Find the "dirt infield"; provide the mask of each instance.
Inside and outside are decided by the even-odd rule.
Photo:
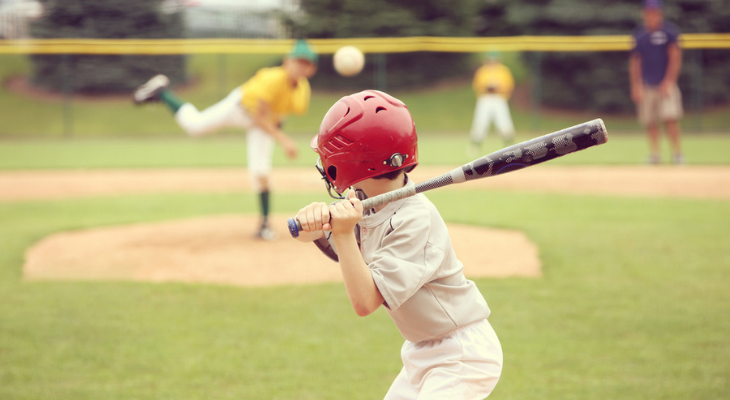
[[[337,264],[322,256],[314,246],[294,242],[284,230],[286,216],[277,215],[272,218],[280,238],[270,243],[252,238],[256,221],[253,216],[222,216],[103,228],[54,234],[41,241],[27,251],[23,277],[30,280],[127,280],[161,282],[175,281],[252,286],[316,283],[338,281],[342,278]],[[730,167],[551,167],[546,166],[442,189],[485,189],[536,192],[624,196],[730,199]],[[240,169],[208,169],[204,170],[176,170],[0,172],[0,201],[18,201],[157,193],[233,192],[250,190],[247,173]],[[473,277],[540,276],[540,265],[537,248],[520,232],[448,225],[456,252],[465,265],[465,275]],[[299,169],[276,169],[274,177],[277,193],[313,191],[323,193],[323,186],[314,171]],[[417,169],[413,175],[414,180],[421,181],[448,170],[430,167]]]
[[[442,189],[476,190],[485,189],[574,194],[591,194],[625,196],[730,199],[730,167],[650,166],[573,167],[553,166],[541,166],[509,174],[475,181]],[[249,180],[245,169],[154,169],[148,170],[33,171],[0,172],[0,201],[39,200],[152,193],[171,193],[232,192],[250,190]],[[274,171],[273,177],[276,193],[300,192],[307,191],[325,193],[323,185],[314,169],[280,168]],[[411,174],[416,182],[447,172],[448,168],[430,167],[419,167]]]
[[[250,216],[216,216],[159,223],[139,224],[54,234],[44,239],[27,251],[23,277],[29,280],[64,279],[81,280],[125,280],[163,282],[174,281],[253,286],[318,283],[340,281],[341,275],[338,265],[321,254],[315,246],[294,241],[280,228],[277,240],[270,242],[254,239],[252,232],[257,220]],[[465,275],[472,277],[495,276],[539,276],[540,266],[536,247],[520,232],[450,225],[451,234],[462,239],[454,241],[455,249],[465,266]],[[285,227],[285,216],[275,215],[272,222],[275,227]],[[482,249],[489,245],[490,251],[468,251],[474,248]]]

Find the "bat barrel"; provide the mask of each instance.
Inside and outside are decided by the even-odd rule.
[[[463,180],[470,180],[502,174],[534,165],[598,145],[606,143],[608,139],[606,127],[602,119],[596,119],[508,147],[473,161],[463,166],[462,170],[464,175]]]

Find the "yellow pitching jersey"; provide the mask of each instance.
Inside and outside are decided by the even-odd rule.
[[[271,118],[273,123],[278,123],[281,118],[288,114],[295,114],[302,115],[307,111],[311,94],[311,90],[308,80],[303,77],[298,80],[296,87],[292,87],[284,67],[264,68],[260,69],[255,75],[242,85],[241,89],[243,93],[242,106],[250,113],[257,113],[260,100],[268,103],[272,112]]]
[[[509,69],[501,63],[487,63],[478,69],[475,74],[473,81],[473,88],[477,96],[490,93],[494,93],[502,95],[505,99],[509,99],[514,88],[514,79]]]

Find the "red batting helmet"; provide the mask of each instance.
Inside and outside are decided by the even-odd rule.
[[[413,120],[405,104],[399,100],[383,92],[372,90],[368,90],[343,97],[332,106],[326,114],[320,126],[319,133],[312,139],[311,148],[320,155],[320,161],[317,166],[327,184],[329,190],[333,187],[339,195],[355,183],[393,171],[401,169],[412,170],[417,164],[417,136]]]

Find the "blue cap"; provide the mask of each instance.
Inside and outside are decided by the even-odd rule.
[[[661,0],[643,0],[643,5],[645,9],[662,9],[663,5]]]

